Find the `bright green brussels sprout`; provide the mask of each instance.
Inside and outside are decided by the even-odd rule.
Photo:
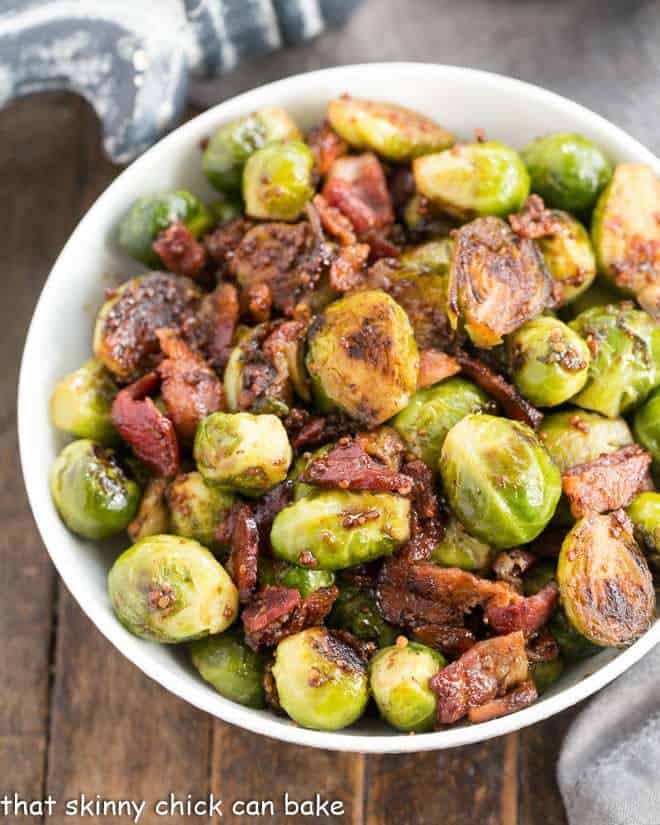
[[[628,507],[627,512],[634,526],[634,534],[641,548],[654,563],[655,568],[660,560],[660,493],[649,491],[638,494]]]
[[[586,341],[592,353],[588,381],[584,388],[572,401],[578,406],[601,413],[609,417],[615,417],[642,403],[660,382],[660,327],[646,312],[635,309],[628,302],[615,306],[597,307],[582,313],[569,325]]]
[[[523,575],[523,591],[526,596],[534,595],[556,578],[556,564],[553,560],[547,559],[533,564]]]
[[[242,117],[222,126],[212,135],[204,152],[202,164],[203,171],[212,186],[222,192],[240,192],[244,165],[252,153],[272,141],[293,140],[300,140],[302,136],[299,129],[283,109],[273,107]]]
[[[488,569],[493,559],[493,552],[491,547],[468,533],[468,532],[456,517],[450,516],[441,540],[431,552],[431,560],[446,567],[457,567],[464,570],[482,572]]]
[[[316,399],[321,409],[327,411],[335,407],[340,408],[369,428],[382,423],[406,406],[417,385],[419,358],[412,327],[405,312],[394,299],[381,290],[367,290],[353,293],[333,303],[315,318],[309,333],[309,346],[306,361]]]
[[[408,449],[435,471],[446,436],[453,426],[468,414],[491,410],[493,403],[481,389],[468,380],[458,377],[453,377],[415,393],[408,404],[392,421],[392,425],[403,439]]]
[[[586,310],[610,304],[618,304],[622,299],[621,292],[610,286],[602,277],[597,277],[593,282],[589,288],[579,295],[569,303],[562,307],[561,314],[564,319],[568,321],[573,319]]]
[[[241,216],[243,212],[243,206],[242,201],[238,197],[231,195],[222,195],[211,203],[208,208],[216,224],[223,224]]]
[[[546,692],[552,685],[558,681],[562,674],[563,670],[563,662],[561,658],[556,658],[550,661],[533,663],[530,666],[530,675],[534,683],[539,696]]]
[[[347,630],[360,640],[375,642],[380,648],[393,644],[397,635],[395,629],[384,620],[378,611],[373,594],[366,588],[353,584],[348,584],[341,586],[339,595],[328,618],[328,626],[338,629]]]
[[[303,727],[319,730],[338,730],[355,722],[364,712],[369,698],[367,668],[352,648],[334,636],[325,627],[313,627],[283,639],[277,646],[272,672],[281,706],[292,719]]]
[[[574,408],[570,408],[546,416],[540,426],[539,435],[546,449],[562,474],[574,466],[592,461],[604,454],[613,452],[633,443],[632,435],[626,422],[621,418],[605,418],[601,415]]]
[[[139,540],[148,536],[161,534],[170,532],[170,515],[165,496],[168,483],[166,478],[152,477],[147,480],[137,513],[133,519],[127,526],[127,531],[131,541],[135,543]]]
[[[192,642],[190,646],[191,660],[205,681],[209,682],[223,697],[248,707],[260,709],[266,706],[263,682],[265,661],[263,655],[250,649],[245,642],[241,628],[235,626],[219,634],[209,636]]]
[[[426,155],[414,160],[413,169],[417,190],[434,204],[461,220],[469,220],[475,217],[491,215],[504,217],[520,209],[529,193],[530,182],[528,173],[519,155],[511,148],[497,141],[462,144],[439,153]]]
[[[545,263],[557,287],[559,306],[564,306],[586,291],[592,284],[596,276],[596,262],[590,239],[586,229],[575,217],[561,210],[551,210],[551,220],[562,229],[548,236],[537,239],[536,243],[542,252]]]
[[[115,562],[108,575],[108,586],[111,602],[117,618],[131,633],[144,639],[165,643],[179,643],[222,632],[233,623],[238,614],[238,592],[232,580],[210,551],[192,539],[164,534],[144,538],[125,551]]]
[[[232,493],[224,491],[213,485],[207,485],[199,472],[191,472],[178,475],[169,485],[166,494],[170,515],[171,532],[177,535],[194,539],[209,549],[219,549],[216,534],[218,528],[227,517],[235,499]]]
[[[224,413],[218,412],[205,417],[198,426],[194,444],[194,457],[199,471],[206,482],[226,490],[238,492],[251,496],[258,496],[285,479],[292,459],[292,451],[286,432],[279,418],[273,415],[255,415],[248,413]]]
[[[636,440],[654,457],[654,470],[660,474],[660,390],[654,393],[635,413],[633,421],[633,428]]]
[[[331,587],[335,580],[335,575],[332,571],[310,569],[291,564],[277,559],[259,558],[258,575],[260,586],[277,585],[297,589],[304,598],[321,588]]]
[[[118,389],[110,373],[95,358],[91,358],[80,367],[57,383],[50,400],[50,410],[52,423],[59,429],[80,438],[90,439],[106,444],[112,444],[119,439],[110,417],[111,406]]]
[[[90,440],[82,439],[68,444],[55,459],[50,472],[50,490],[55,505],[66,526],[75,533],[88,539],[103,539],[124,530],[136,514],[140,498],[140,490],[137,484],[128,478],[115,459],[113,452]]]
[[[612,173],[610,163],[602,151],[591,141],[577,134],[563,133],[555,133],[534,140],[524,148],[521,154],[530,174],[532,191],[541,195],[548,206],[574,212],[582,212],[590,210],[594,205],[599,194],[609,181]]]
[[[291,563],[327,570],[339,570],[388,555],[409,539],[410,500],[395,495],[380,493],[360,493],[331,490],[301,499],[280,511],[274,521],[271,533],[271,542],[274,555]]]
[[[559,608],[555,612],[548,623],[548,627],[559,647],[562,657],[569,660],[576,660],[586,658],[598,652],[600,648],[587,639],[572,626],[563,610]]]
[[[370,688],[375,701],[383,718],[391,725],[399,730],[421,732],[433,729],[435,723],[437,698],[428,685],[429,679],[445,666],[445,661],[441,654],[422,644],[407,641],[402,637],[406,644],[397,643],[380,651],[374,656],[369,665]]]
[[[419,156],[444,149],[452,145],[454,141],[453,136],[430,119],[412,110],[398,105],[364,100],[344,95],[329,103],[327,112],[329,121],[333,129],[354,148],[371,150],[390,161],[405,162]]]
[[[435,273],[441,275],[448,275],[453,251],[453,243],[450,237],[434,240],[405,249],[398,259],[401,268],[405,270],[411,270],[418,273]]]
[[[120,221],[118,229],[118,243],[124,252],[149,267],[156,268],[161,265],[160,258],[152,247],[159,234],[173,223],[179,221],[185,225],[194,237],[198,237],[213,226],[213,217],[204,204],[193,194],[184,190],[145,196],[137,199],[131,208]]]
[[[314,194],[313,176],[314,158],[308,146],[301,141],[270,143],[252,154],[246,163],[243,174],[243,194],[246,214],[252,217],[270,220],[293,221],[301,215],[306,204]]]
[[[529,542],[541,533],[553,515],[561,494],[561,478],[557,468],[533,431],[525,425],[518,422],[486,414],[473,414],[465,417],[451,429],[445,440],[441,453],[439,468],[450,507],[471,534],[497,548],[502,549]]]
[[[562,606],[572,626],[590,641],[599,646],[625,646],[643,634],[651,624],[655,609],[655,593],[651,574],[647,563],[628,528],[631,526],[622,511],[601,515],[590,515],[578,521],[564,539],[558,561],[557,576]]]
[[[508,337],[506,345],[513,380],[517,388],[532,404],[542,407],[553,407],[562,404],[582,389],[587,380],[590,357],[590,350],[580,336],[560,320],[547,316],[540,316],[525,323]]]

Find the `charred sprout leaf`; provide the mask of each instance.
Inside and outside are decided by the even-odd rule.
[[[428,686],[428,680],[446,664],[441,654],[427,646],[414,642],[409,642],[403,637],[399,637],[405,644],[397,643],[378,652],[369,665],[370,686],[372,694],[383,718],[391,725],[399,730],[406,732],[412,731],[419,732],[431,730],[434,726],[436,714],[437,702],[435,695]]]
[[[301,726],[317,730],[338,730],[355,722],[364,712],[369,698],[367,669],[351,647],[333,636],[325,627],[313,627],[283,639],[277,647],[272,672],[281,706],[291,718]]]
[[[596,459],[603,454],[608,454],[633,443],[633,439],[627,423],[621,418],[606,418],[600,415],[575,408],[571,408],[546,416],[539,431],[542,442],[561,473],[577,465],[587,463]]]
[[[556,658],[546,662],[538,662],[530,665],[530,675],[536,687],[537,692],[539,696],[543,695],[550,687],[560,679],[563,671],[563,662],[561,658]]]
[[[170,535],[158,535],[144,538],[127,550],[116,560],[108,576],[108,585],[111,602],[118,619],[130,632],[144,639],[165,643],[178,643],[192,640],[221,632],[234,622],[238,613],[238,596],[236,588],[225,570],[209,551],[194,540]]]
[[[276,516],[271,533],[271,542],[274,555],[294,564],[327,570],[339,570],[388,555],[409,539],[410,500],[395,495],[333,491],[326,491],[297,501],[284,509]]]
[[[110,417],[111,406],[118,389],[111,375],[99,361],[92,357],[80,367],[60,380],[54,390],[50,400],[50,410],[52,423],[59,429],[80,438],[86,438],[105,444],[114,444],[117,440],[117,434]]]
[[[559,471],[533,431],[523,424],[494,416],[482,414],[466,416],[450,430],[442,449],[439,465],[445,491],[452,510],[471,534],[499,549],[529,542],[541,533],[552,517],[560,497],[561,483]]]
[[[459,520],[450,515],[441,540],[432,551],[431,560],[446,567],[457,567],[464,570],[482,573],[488,569],[493,559],[494,554],[490,545],[483,542],[468,533]]]
[[[625,646],[643,634],[651,624],[655,608],[655,595],[652,578],[646,561],[632,535],[630,522],[621,510],[610,514],[587,516],[576,523],[563,542],[559,558],[557,573],[562,605],[572,626],[590,641],[599,646]]]
[[[636,439],[644,448],[650,452],[654,460],[654,466],[656,473],[660,474],[660,391],[656,391],[643,406],[636,411],[633,423],[633,428]]]
[[[260,558],[258,567],[259,583],[260,587],[269,586],[281,586],[297,589],[303,599],[319,589],[332,587],[335,581],[335,574],[330,571],[305,568],[276,559]]]
[[[634,533],[639,545],[646,555],[656,571],[660,572],[660,493],[648,491],[638,494],[626,510],[634,526]]]
[[[306,204],[314,194],[312,175],[314,159],[309,147],[300,141],[270,143],[252,154],[246,163],[243,175],[243,192],[246,214],[252,217],[270,220],[293,221],[301,215]]]
[[[612,173],[608,159],[594,143],[581,135],[566,133],[555,133],[532,141],[522,152],[522,157],[529,171],[532,191],[541,195],[548,206],[578,213],[590,210],[594,205],[599,194],[609,181]]]
[[[216,537],[217,530],[227,518],[235,499],[233,494],[206,484],[200,472],[191,472],[178,475],[168,486],[166,495],[170,513],[171,532],[177,535],[194,539],[209,549],[219,549]]]
[[[333,303],[317,316],[310,329],[309,346],[306,362],[318,404],[326,412],[337,406],[369,428],[382,423],[405,406],[416,387],[419,359],[412,328],[405,312],[390,296],[378,289],[353,293]]]
[[[68,444],[55,459],[50,472],[50,491],[59,515],[70,530],[79,535],[89,539],[104,539],[124,530],[136,514],[140,498],[140,490],[137,484],[128,478],[115,459],[113,452],[90,440],[82,439]]]
[[[328,619],[328,625],[334,628],[348,631],[359,640],[375,642],[380,648],[393,644],[396,636],[396,632],[393,627],[384,621],[377,609],[374,597],[368,589],[354,585],[349,584],[341,587],[339,596]]]

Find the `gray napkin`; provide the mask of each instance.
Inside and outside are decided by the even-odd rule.
[[[558,765],[558,778],[570,825],[660,825],[660,644],[629,671],[597,695],[571,726],[564,742]]]

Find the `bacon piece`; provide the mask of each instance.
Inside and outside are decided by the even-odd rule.
[[[314,157],[317,170],[321,176],[325,176],[338,158],[348,154],[348,145],[332,128],[327,120],[323,120],[307,134],[306,141]]]
[[[299,476],[300,481],[322,487],[361,491],[392,492],[405,495],[411,492],[414,483],[410,477],[392,471],[378,461],[367,454],[356,440],[344,438],[327,453],[311,462]]]
[[[443,654],[453,657],[460,656],[474,645],[476,641],[474,634],[468,629],[464,627],[449,625],[427,624],[416,627],[413,631],[414,637],[427,646],[440,650]]]
[[[560,653],[559,647],[554,637],[547,627],[543,627],[527,641],[526,650],[529,663],[539,663],[551,661],[557,658]]]
[[[331,288],[337,292],[342,293],[348,292],[364,285],[366,280],[365,265],[371,252],[369,244],[357,243],[341,247],[338,255],[330,266],[329,281]]]
[[[219,373],[223,371],[229,358],[235,333],[240,316],[239,294],[235,285],[226,282],[220,284],[213,293],[204,299],[204,307],[207,317],[206,322],[209,328],[205,343],[205,350],[210,363]]]
[[[250,599],[257,585],[257,572],[259,544],[259,532],[257,522],[250,505],[242,503],[234,506],[230,515],[231,531],[231,549],[228,564],[228,569],[237,587],[240,601],[244,603]]]
[[[341,413],[331,414],[325,417],[319,416],[311,416],[304,410],[294,409],[284,422],[292,445],[296,450],[316,446],[333,441],[351,431],[355,429],[355,423]]]
[[[209,255],[215,263],[219,265],[221,273],[227,268],[243,238],[255,223],[243,217],[238,217],[221,225],[205,236],[204,241]]]
[[[461,372],[461,366],[455,358],[437,349],[429,348],[421,351],[417,387],[419,389],[430,386],[455,375]]]
[[[500,552],[493,562],[493,571],[498,579],[506,582],[519,592],[522,590],[522,575],[537,561],[537,557],[532,553],[522,548],[511,548],[511,549]]]
[[[158,368],[162,383],[161,392],[169,415],[180,438],[189,443],[193,441],[199,422],[208,415],[224,408],[224,394],[222,384],[217,375],[208,365],[201,356],[192,351],[176,331],[169,329],[158,329],[156,333],[165,356]]]
[[[414,459],[403,466],[402,473],[412,479],[412,502],[413,508],[422,521],[436,519],[439,513],[439,504],[437,495],[435,491],[433,475],[431,470],[422,460]]]
[[[207,251],[204,245],[198,242],[183,222],[176,221],[160,233],[152,245],[153,250],[160,258],[167,270],[176,274],[193,278],[197,277],[204,268],[207,261]]]
[[[436,694],[438,701],[438,724],[451,724],[462,718],[471,710],[487,703],[504,694],[511,688],[528,680],[528,664],[523,633],[516,632],[505,636],[500,636],[478,642],[458,659],[435,674],[429,681],[429,687]]]
[[[260,549],[265,553],[270,551],[270,534],[273,522],[278,513],[292,502],[295,484],[293,480],[285,480],[269,490],[255,505],[254,514],[260,537]]]
[[[507,602],[499,595],[486,603],[484,620],[499,634],[505,634],[514,631],[522,631],[526,637],[531,636],[546,623],[556,608],[559,598],[559,591],[556,583],[551,581],[537,593],[528,597],[524,597],[514,594]]]
[[[270,287],[265,283],[256,283],[247,290],[248,311],[252,320],[256,323],[261,323],[270,319],[272,303],[272,297]]]
[[[343,157],[336,160],[330,169],[322,193],[330,206],[335,206],[349,218],[358,236],[389,226],[394,220],[393,209],[382,166],[375,154],[368,153],[358,156]]]
[[[523,208],[520,212],[509,215],[508,220],[514,232],[521,237],[535,240],[554,235],[564,234],[565,224],[554,210],[546,209],[542,198],[536,194],[532,194],[526,199]]]
[[[604,454],[592,461],[572,467],[562,475],[562,484],[563,490],[569,501],[572,515],[578,520],[589,513],[601,513],[627,507],[639,492],[654,488],[648,471],[653,457],[638,445],[634,444],[619,449],[612,453]]]
[[[517,711],[529,706],[539,697],[534,682],[530,678],[503,696],[492,700],[478,707],[469,709],[468,716],[471,723],[478,723],[488,721]]]
[[[410,199],[415,193],[415,183],[414,176],[410,168],[406,166],[396,166],[388,175],[388,186],[395,211],[400,214]]]
[[[454,354],[457,361],[465,374],[469,377],[500,404],[509,417],[522,422],[534,429],[538,428],[543,419],[543,414],[521,396],[515,387],[507,382],[505,378],[492,370],[479,360],[471,357],[461,350],[457,349]]]
[[[342,246],[347,246],[356,243],[356,235],[351,221],[337,208],[329,205],[326,200],[321,194],[317,194],[313,199],[312,204],[316,209],[323,228],[332,236],[337,239]]]
[[[164,477],[173,477],[177,473],[179,465],[179,450],[174,426],[171,420],[161,412],[148,395],[158,389],[159,379],[156,372],[151,372],[120,391],[115,398],[111,410],[112,422],[123,440],[129,444],[135,454],[153,474]]]

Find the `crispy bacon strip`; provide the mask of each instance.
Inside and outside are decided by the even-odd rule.
[[[627,507],[639,492],[654,488],[648,471],[653,457],[638,445],[634,444],[622,448],[612,453],[602,455],[593,461],[573,467],[565,472],[562,477],[563,490],[569,501],[572,515],[578,520],[589,513],[601,513]]]
[[[437,349],[430,348],[420,351],[420,361],[417,388],[419,389],[430,386],[444,380],[461,372],[461,366],[455,358]]]
[[[331,414],[325,417],[319,416],[311,416],[306,410],[294,409],[284,421],[292,446],[297,450],[320,445],[334,440],[344,435],[354,429],[354,423],[341,414]]]
[[[273,522],[278,513],[292,502],[295,483],[291,480],[285,480],[268,491],[255,505],[254,516],[259,532],[261,549],[265,553],[270,551],[270,534]]]
[[[476,641],[474,634],[468,629],[464,627],[449,625],[428,624],[417,627],[413,630],[414,637],[429,647],[440,650],[443,654],[453,657],[460,656],[474,645]]]
[[[122,439],[128,443],[137,457],[156,475],[164,477],[173,477],[177,473],[179,465],[179,449],[174,426],[171,420],[160,411],[148,395],[158,389],[159,379],[157,372],[151,372],[123,389],[117,395],[111,408],[111,418]]]
[[[244,236],[255,224],[251,221],[242,217],[238,217],[221,225],[205,236],[204,241],[209,255],[215,263],[219,265],[221,273],[227,268]]]
[[[422,521],[437,519],[439,512],[439,503],[435,489],[432,471],[423,461],[415,459],[406,463],[402,468],[402,473],[412,479],[412,502],[413,508]]]
[[[368,244],[356,243],[341,247],[338,255],[330,266],[329,277],[329,283],[333,290],[340,293],[348,292],[364,285],[366,278],[365,266],[370,254],[371,249]]]
[[[389,226],[394,220],[393,209],[382,166],[375,154],[367,153],[359,156],[340,157],[332,164],[322,193],[329,205],[336,207],[349,218],[358,236]]]
[[[228,564],[228,568],[237,587],[240,601],[244,603],[248,601],[256,588],[259,545],[259,532],[257,522],[250,505],[244,503],[235,506],[230,516],[232,529],[231,534],[231,549]]]
[[[529,706],[539,697],[534,683],[531,679],[526,681],[503,696],[492,700],[476,708],[471,708],[468,712],[468,717],[471,723],[479,723],[510,714]]]
[[[204,245],[198,243],[188,228],[182,222],[178,221],[173,223],[159,234],[152,246],[154,251],[160,258],[167,270],[176,274],[195,279],[205,267],[207,260],[207,251]]]
[[[529,663],[538,663],[551,661],[557,658],[560,653],[559,647],[554,637],[547,627],[543,627],[527,641],[526,651]]]
[[[549,236],[563,234],[565,230],[565,223],[558,217],[556,212],[546,208],[542,198],[536,194],[531,194],[525,202],[523,208],[520,212],[509,215],[509,222],[514,232],[521,237],[535,240]]]
[[[219,373],[223,371],[230,356],[233,340],[240,316],[239,294],[236,286],[230,283],[221,283],[210,297],[212,302],[210,328],[207,344],[207,352],[210,362]]]
[[[337,208],[329,205],[323,195],[318,194],[313,198],[312,203],[318,214],[323,229],[334,238],[336,238],[342,246],[347,246],[353,244],[357,241],[353,225],[349,219]]]
[[[307,142],[313,154],[318,171],[321,176],[325,176],[333,165],[334,161],[348,153],[348,145],[332,128],[327,120],[324,120],[310,131],[307,136]]]
[[[537,593],[531,596],[525,597],[515,594],[507,601],[499,594],[486,604],[484,620],[499,634],[505,634],[514,631],[522,631],[526,637],[531,636],[546,623],[556,608],[559,598],[559,591],[556,583],[551,581]]]

